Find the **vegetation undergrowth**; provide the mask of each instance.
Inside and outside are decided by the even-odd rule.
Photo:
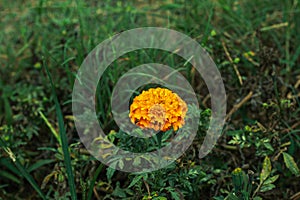
[[[297,0],[283,1],[279,0],[269,1],[250,0],[236,1],[223,0],[201,1],[168,0],[158,1],[116,1],[112,0],[96,1],[64,1],[30,0],[2,2],[0,8],[0,42],[0,199],[165,199],[291,199],[295,200],[300,198],[299,172],[300,130],[300,6]],[[72,110],[72,91],[77,72],[87,54],[104,40],[129,29],[148,26],[169,28],[184,33],[197,41],[210,55],[218,67],[223,79],[227,95],[227,116],[222,135],[213,149],[205,158],[199,159],[198,154],[206,132],[211,115],[211,108],[209,92],[200,74],[182,58],[171,53],[153,49],[140,50],[127,53],[113,62],[99,81],[97,90],[96,107],[99,123],[111,141],[120,147],[134,151],[151,151],[156,144],[154,140],[143,143],[123,133],[114,122],[110,102],[113,89],[120,77],[129,70],[144,63],[159,63],[167,65],[181,73],[189,82],[196,92],[200,107],[200,119],[198,132],[191,146],[180,158],[165,168],[149,173],[128,173],[117,171],[102,164],[88,152],[81,142],[76,130]],[[166,134],[162,136],[160,145],[165,145],[172,135]]]

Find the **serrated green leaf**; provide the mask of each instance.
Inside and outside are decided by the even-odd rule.
[[[262,198],[258,196],[257,196],[252,199],[254,200],[262,200]]]
[[[117,185],[112,194],[114,196],[124,198],[127,196],[125,192],[124,193],[124,189],[120,188],[120,184],[118,181]]]
[[[134,178],[128,187],[129,188],[130,188],[138,182],[143,178],[143,175],[141,175],[134,177]]]
[[[260,175],[260,181],[261,183],[265,181],[268,177],[270,174],[272,169],[271,162],[268,156],[266,156],[263,163],[263,167],[261,172]]]
[[[267,185],[263,185],[260,189],[259,191],[261,192],[265,192],[273,189],[276,187],[274,184],[265,184]]]
[[[176,200],[180,200],[181,199],[179,194],[178,193],[174,191],[170,191],[172,198]]]
[[[276,176],[273,176],[267,179],[264,183],[264,185],[274,183],[279,177],[279,175],[274,175]]]
[[[264,146],[269,150],[273,152],[274,150],[274,149],[270,143],[268,141],[267,143],[263,143]]]
[[[295,161],[294,160],[294,159],[290,154],[283,152],[284,161],[286,166],[294,175],[299,176],[300,174],[299,169]]]
[[[114,174],[116,170],[113,168],[110,167],[108,168],[107,169],[106,175],[108,180],[111,181],[111,179]]]

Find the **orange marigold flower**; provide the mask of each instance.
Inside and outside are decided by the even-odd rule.
[[[175,93],[167,89],[163,88],[152,88],[147,91],[143,91],[140,95],[135,97],[130,107],[130,112],[129,116],[132,122],[142,128],[150,128],[155,130],[168,131],[172,126],[175,131],[184,125],[184,119],[186,115],[188,109],[186,103]]]

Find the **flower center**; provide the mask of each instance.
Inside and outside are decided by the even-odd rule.
[[[148,115],[150,119],[150,123],[151,123],[153,129],[157,131],[158,130],[162,129],[166,121],[166,112],[164,107],[160,104],[153,104],[155,105],[151,106],[148,112]]]

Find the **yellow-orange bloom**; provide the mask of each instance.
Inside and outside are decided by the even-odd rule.
[[[147,91],[143,91],[140,95],[135,97],[130,107],[130,112],[129,116],[132,122],[142,128],[150,128],[155,130],[168,131],[172,126],[175,131],[184,125],[184,119],[186,115],[188,109],[186,103],[175,93],[167,89],[163,88],[152,88]]]

